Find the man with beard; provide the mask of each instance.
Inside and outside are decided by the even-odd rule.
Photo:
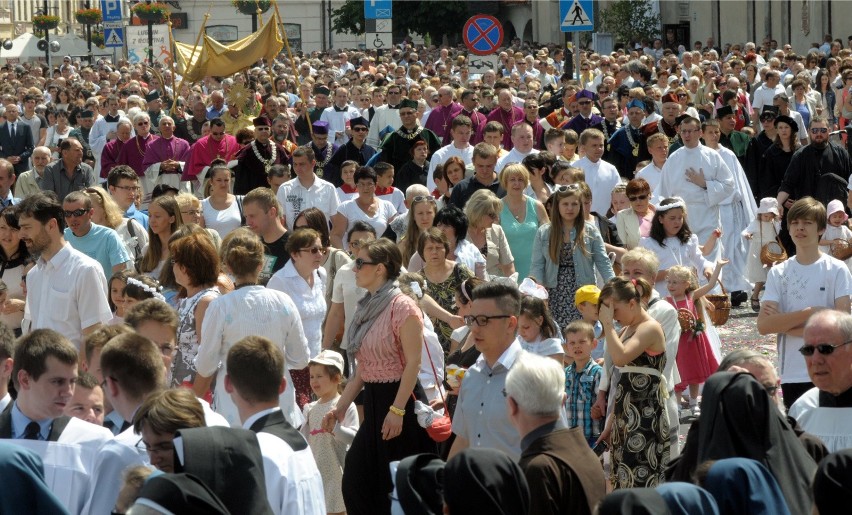
[[[295,142],[296,139],[293,133],[292,126],[293,122],[285,112],[277,115],[274,119],[271,119],[273,124],[272,128],[273,138],[285,151],[289,157],[298,146]]]
[[[255,139],[249,144],[244,147],[237,153],[236,158],[239,164],[234,181],[234,195],[244,195],[255,188],[267,186],[267,173],[272,166],[278,164],[288,164],[289,160],[286,153],[271,137],[272,124],[267,117],[261,116],[252,121],[255,128]]]
[[[176,188],[180,189],[180,178],[182,171],[182,165],[188,157],[190,149],[189,142],[174,136],[175,121],[169,116],[161,116],[159,124],[160,136],[149,145],[142,165],[145,170],[145,174],[142,178],[142,186],[144,191],[150,191],[158,184],[167,184]]]
[[[348,160],[356,161],[360,166],[364,166],[376,152],[374,148],[366,144],[366,140],[370,124],[364,117],[357,117],[350,120],[350,125],[352,133],[352,137],[347,143],[336,150],[324,171],[324,179],[332,183],[335,187],[339,187],[343,183],[340,173],[340,167],[342,163]]]
[[[63,210],[67,226],[64,231],[64,237],[73,248],[94,259],[100,264],[104,272],[105,277],[126,269],[131,262],[131,258],[121,238],[114,229],[92,223],[93,210],[91,198],[85,192],[77,191],[70,193],[63,201]]]
[[[107,287],[104,271],[98,262],[73,248],[62,236],[65,225],[64,209],[58,200],[48,193],[37,193],[18,204],[19,213],[20,235],[31,254],[41,256],[35,266],[27,275],[27,300],[23,324],[27,331],[46,328],[55,330],[69,339],[79,351],[84,337],[112,318],[106,295]]]
[[[325,109],[329,107],[328,97],[330,93],[329,89],[323,85],[315,86],[313,91],[315,107],[309,109],[306,103],[303,103],[299,116],[294,124],[298,134],[297,142],[301,147],[311,142],[311,127],[314,123],[319,121]]]
[[[847,199],[847,179],[852,171],[852,162],[846,148],[829,140],[828,122],[825,118],[816,117],[811,121],[810,130],[811,143],[794,152],[777,195],[778,206],[786,207],[785,202],[811,196],[826,205],[832,200],[839,199],[845,204]]]
[[[175,132],[177,136],[192,144],[202,137],[202,128],[206,120],[206,108],[203,100],[197,99],[192,105],[192,116],[186,120],[177,120]]]

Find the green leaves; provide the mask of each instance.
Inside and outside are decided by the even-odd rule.
[[[600,28],[612,33],[618,41],[626,44],[632,41],[639,41],[643,39],[652,39],[660,35],[661,19],[660,15],[653,12],[650,0],[617,0],[600,11]]]
[[[431,36],[432,40],[438,45],[446,34],[452,41],[459,39],[462,28],[469,15],[467,3],[459,0],[423,0],[419,2],[399,1],[393,3],[393,19],[394,33],[398,35],[408,35],[414,33]],[[332,28],[335,32],[359,35],[364,34],[364,5],[363,0],[347,0],[341,7],[332,11]]]

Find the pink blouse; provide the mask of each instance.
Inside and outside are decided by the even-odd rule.
[[[392,300],[386,309],[378,316],[365,336],[361,346],[356,354],[356,358],[361,378],[364,382],[383,383],[398,381],[402,378],[405,360],[400,341],[400,331],[403,324],[409,317],[414,316],[422,323],[422,313],[414,300],[404,294],[400,294]]]

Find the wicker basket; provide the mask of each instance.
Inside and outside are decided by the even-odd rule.
[[[682,333],[694,330],[694,327],[696,322],[696,318],[691,311],[685,308],[678,308],[677,313],[678,320]]]
[[[786,251],[779,241],[773,241],[762,245],[760,253],[760,260],[763,265],[770,267],[780,262],[785,261],[788,257]]]
[[[844,261],[852,257],[852,241],[843,239],[841,239],[831,244],[830,249],[832,256],[840,260]]]
[[[730,298],[728,293],[721,281],[719,283],[723,294],[709,294],[705,295],[705,299],[715,308],[711,311],[708,310],[708,315],[714,326],[722,326],[728,321],[730,313],[731,305]]]

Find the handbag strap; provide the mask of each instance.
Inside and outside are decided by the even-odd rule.
[[[436,387],[443,403],[446,410],[446,401],[442,390],[440,381],[438,379],[437,373],[429,349],[428,344],[424,341],[424,345],[428,356],[431,369],[432,369],[436,384]],[[404,368],[405,364],[403,358],[402,353],[400,353],[400,361]],[[414,400],[417,400],[413,391],[411,395]],[[446,415],[449,415],[448,411]]]

